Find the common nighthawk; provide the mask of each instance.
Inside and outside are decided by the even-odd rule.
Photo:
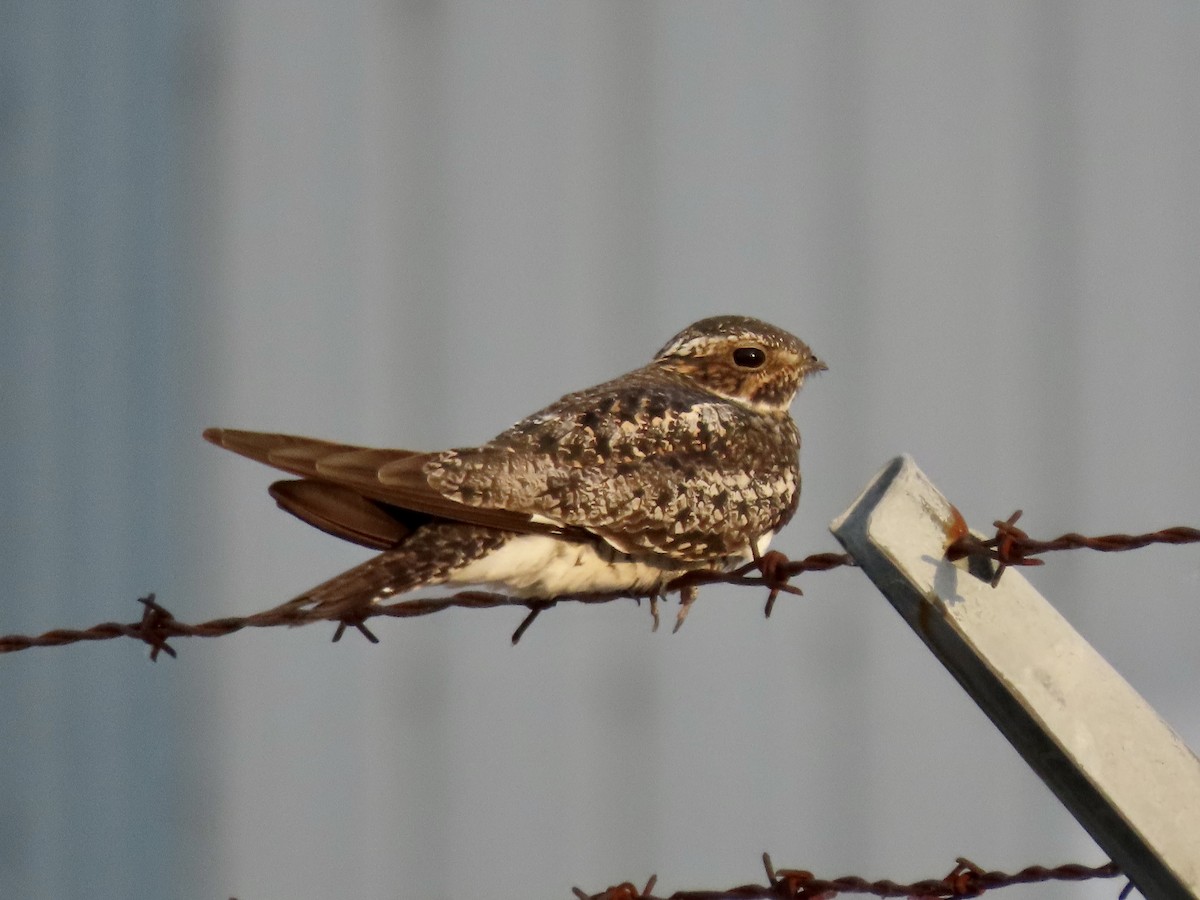
[[[700,320],[671,339],[649,364],[606,383],[572,394],[520,421],[483,446],[429,453],[358,447],[295,436],[221,429],[206,430],[208,441],[301,477],[274,483],[269,490],[281,508],[327,533],[383,552],[298,597],[291,603],[311,610],[315,618],[344,619],[414,588],[440,584],[485,586],[521,598],[544,599],[588,593],[656,594],[680,574],[699,569],[731,570],[764,552],[771,538],[794,515],[800,494],[799,433],[788,409],[807,375],[827,368],[803,342],[787,332],[751,317],[725,316]]]

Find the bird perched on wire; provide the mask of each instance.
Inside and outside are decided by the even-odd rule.
[[[800,495],[799,432],[788,410],[806,376],[827,368],[798,337],[762,321],[738,315],[701,319],[672,338],[648,365],[597,386],[567,395],[478,447],[432,452],[365,448],[297,436],[212,428],[203,434],[210,442],[300,477],[274,483],[269,490],[281,508],[330,534],[382,552],[294,599],[290,604],[310,610],[314,618],[352,621],[372,606],[419,587],[444,584],[485,586],[519,598],[544,600],[591,593],[660,594],[673,579],[695,570],[728,571],[762,555],[773,535],[793,517]],[[692,598],[686,595],[676,629]]]

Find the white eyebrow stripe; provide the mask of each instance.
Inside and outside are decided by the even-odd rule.
[[[695,337],[681,343],[666,347],[659,357],[673,355],[689,355],[698,346],[708,344],[746,342],[765,348],[766,344],[762,340],[750,335],[727,334],[729,335],[706,335]]]

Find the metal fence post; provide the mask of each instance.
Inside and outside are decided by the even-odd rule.
[[[844,514],[831,524],[832,532],[902,616],[1078,820],[1147,898],[1200,897],[1200,760],[1132,688],[1016,570],[1008,569],[994,588],[986,559],[948,561],[944,555],[959,514],[907,455],[891,461]]]

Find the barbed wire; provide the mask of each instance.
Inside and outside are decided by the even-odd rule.
[[[763,853],[763,862],[767,875],[767,885],[743,885],[724,890],[684,890],[662,898],[651,893],[657,882],[657,876],[652,874],[642,889],[628,881],[612,886],[597,894],[588,894],[578,887],[571,889],[577,900],[829,900],[840,893],[870,894],[880,897],[907,897],[919,900],[953,900],[979,896],[989,890],[1025,884],[1056,882],[1074,882],[1118,877],[1122,873],[1113,862],[1094,867],[1070,863],[1051,868],[1033,865],[1011,874],[997,871],[986,871],[964,857],[957,858],[955,868],[944,878],[923,880],[905,884],[885,879],[870,881],[857,876],[843,876],[832,879],[820,879],[808,870],[785,869],[774,870],[769,854]],[[1133,889],[1132,881],[1127,883],[1118,896],[1118,900],[1124,900]]]
[[[971,534],[958,510],[954,508],[955,522],[950,535],[952,539],[946,551],[946,558],[952,560],[980,554],[998,564],[991,582],[993,586],[997,585],[1005,569],[1010,566],[1041,566],[1046,561],[1034,557],[1045,553],[1077,549],[1089,549],[1101,552],[1115,552],[1139,549],[1154,544],[1176,545],[1200,542],[1200,529],[1183,526],[1176,526],[1153,532],[1135,535],[1117,533],[1090,537],[1074,532],[1067,533],[1051,540],[1036,540],[1015,525],[1024,512],[1018,509],[1006,519],[992,522],[997,531],[995,537],[985,540]]]
[[[540,613],[563,602],[594,604],[626,599],[658,601],[657,595],[611,594],[584,594],[545,600],[530,599],[479,591],[467,591],[440,598],[413,598],[389,604],[375,604],[358,611],[354,616],[332,619],[320,612],[289,603],[246,616],[224,617],[201,623],[184,623],[158,602],[154,593],[138,599],[144,608],[140,621],[128,623],[106,622],[83,629],[57,629],[38,635],[7,635],[0,638],[0,653],[9,653],[36,647],[58,646],[128,637],[150,645],[150,658],[156,661],[161,652],[175,658],[176,652],[167,641],[188,637],[221,637],[250,628],[292,627],[325,621],[338,623],[333,640],[339,640],[348,628],[354,628],[374,644],[379,640],[367,627],[365,621],[379,617],[410,618],[433,614],[451,608],[475,609],[519,606],[529,611],[511,639],[516,643]],[[668,586],[668,592],[683,591],[718,582],[751,586],[765,586],[772,592],[801,593],[786,581],[801,573],[854,565],[846,554],[820,553],[795,562],[778,553],[769,553],[759,560],[728,573],[703,571],[686,574]],[[760,565],[765,574],[751,575]]]
[[[681,891],[662,898],[651,893],[658,879],[653,875],[641,890],[631,882],[623,882],[597,894],[588,894],[577,887],[572,890],[577,900],[803,900],[823,900],[841,893],[871,894],[880,897],[912,897],[924,900],[945,900],[978,896],[989,890],[1022,884],[1075,881],[1118,877],[1121,873],[1114,862],[1092,867],[1072,863],[1050,868],[1034,865],[1011,874],[997,871],[986,871],[967,859],[959,857],[954,868],[944,878],[923,880],[905,884],[885,879],[872,882],[854,875],[822,880],[807,870],[775,869],[769,855],[764,852],[763,859],[767,883],[737,886],[723,891]],[[1128,885],[1121,897],[1129,890]]]
[[[584,594],[539,601],[496,593],[467,591],[440,598],[417,598],[369,606],[352,615],[331,619],[327,615],[290,603],[245,616],[224,617],[193,625],[179,620],[151,594],[138,600],[144,607],[140,620],[129,623],[105,622],[83,629],[55,629],[39,635],[0,635],[0,653],[128,637],[150,646],[150,658],[156,661],[161,653],[177,656],[170,640],[188,637],[222,637],[248,628],[291,627],[329,620],[338,623],[333,640],[339,640],[348,628],[353,628],[374,644],[379,640],[365,623],[376,617],[409,618],[433,614],[451,608],[523,607],[528,613],[511,637],[515,645],[541,613],[563,602],[606,603],[622,599],[649,600],[656,627],[658,622],[657,603],[664,595]],[[948,535],[946,558],[982,557],[997,563],[992,583],[996,584],[1006,567],[1040,565],[1045,561],[1035,557],[1048,552],[1085,548],[1105,552],[1133,550],[1153,544],[1200,543],[1200,530],[1181,525],[1139,535],[1113,534],[1090,537],[1071,532],[1048,541],[1034,539],[1015,525],[1021,514],[1019,510],[1006,520],[995,522],[996,536],[985,540],[970,533],[958,512]],[[800,574],[856,565],[848,554],[824,552],[793,560],[773,550],[730,572],[699,571],[685,575],[669,584],[664,594],[680,593],[685,607],[700,586],[717,583],[767,588],[765,615],[769,617],[780,593],[801,594],[800,588],[790,582]]]

